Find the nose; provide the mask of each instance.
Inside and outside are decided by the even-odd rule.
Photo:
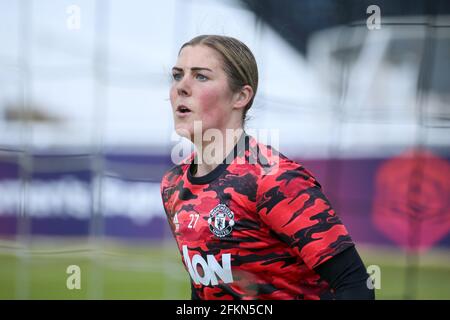
[[[177,84],[177,92],[179,96],[189,96],[191,93],[190,85],[189,85],[187,77],[183,77]]]

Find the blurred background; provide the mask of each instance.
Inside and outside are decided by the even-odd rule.
[[[159,191],[159,183],[164,171],[173,166],[170,155],[173,145],[180,141],[174,133],[168,93],[172,68],[181,44],[200,34],[218,34],[236,37],[246,43],[256,56],[260,73],[260,84],[247,129],[279,129],[279,150],[306,166],[318,179],[353,238],[367,267],[379,268],[378,299],[450,299],[450,5],[448,1],[276,0],[167,0],[163,1],[73,0],[0,0],[0,299],[190,299],[189,279],[165,218]],[[81,289],[69,290],[66,285],[69,265],[79,265],[81,272]]]

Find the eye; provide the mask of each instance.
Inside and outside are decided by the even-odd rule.
[[[195,78],[200,81],[205,81],[209,79],[205,76],[201,74],[196,74],[196,77]]]
[[[174,73],[173,72],[172,77],[175,81],[177,81],[181,80],[182,76],[182,74],[180,73]]]

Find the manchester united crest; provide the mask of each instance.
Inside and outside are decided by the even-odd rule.
[[[226,236],[230,234],[235,223],[234,218],[234,214],[225,204],[220,204],[213,208],[210,212],[208,220],[209,227],[212,233],[221,238]]]

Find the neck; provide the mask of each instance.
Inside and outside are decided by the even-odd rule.
[[[227,156],[232,151],[244,132],[242,127],[235,129],[222,129],[224,130],[214,129],[202,134],[202,139],[194,142],[197,151],[196,154],[197,156],[196,171],[193,176],[203,176],[215,169],[218,165],[222,163]]]

